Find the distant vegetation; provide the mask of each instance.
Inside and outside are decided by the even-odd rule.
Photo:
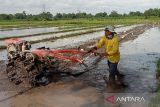
[[[95,26],[99,26],[114,25],[130,25],[137,24],[154,23],[160,23],[160,18],[154,17],[146,19],[145,19],[141,17],[132,17],[128,18],[128,17],[126,18],[89,18],[73,19],[66,19],[47,21],[35,21],[33,20],[29,21],[23,20],[4,20],[0,21],[0,29],[4,29],[17,28],[24,29],[22,28],[35,27],[51,27],[56,26],[61,28],[65,27],[65,29],[85,27]]]
[[[101,12],[94,15],[89,13],[82,12],[74,13],[58,13],[54,16],[49,12],[45,12],[35,15],[30,14],[26,14],[26,13],[24,10],[22,13],[10,14],[0,14],[0,20],[11,20],[18,19],[33,20],[31,21],[35,20],[37,21],[48,20],[46,21],[61,19],[70,19],[87,18],[106,18],[115,17],[119,18],[128,17],[143,17],[147,19],[147,18],[151,17],[155,16],[153,17],[159,17],[160,19],[160,10],[159,8],[155,8],[153,9],[149,9],[144,12],[143,13],[139,11],[133,12],[127,13],[129,14],[123,13],[125,14],[120,14],[116,11],[113,11],[109,14],[105,12]]]
[[[19,28],[21,29],[31,27],[49,27],[56,26],[62,28],[65,26],[66,29],[70,28],[81,27],[97,26],[116,25],[129,25],[136,24],[155,23],[160,23],[160,9],[156,8],[154,9],[149,9],[142,13],[143,12],[138,11],[134,12],[130,12],[127,14],[119,14],[118,12],[114,11],[113,11],[109,14],[105,12],[101,12],[94,15],[89,13],[82,12],[74,13],[58,13],[55,15],[54,15],[49,12],[45,12],[35,15],[31,14],[27,14],[24,10],[22,13],[10,14],[0,14],[0,29],[7,29],[7,30],[11,28]]]

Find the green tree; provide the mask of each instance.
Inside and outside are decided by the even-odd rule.
[[[94,16],[97,17],[107,17],[108,16],[106,12],[101,12],[99,13],[98,13]]]
[[[17,19],[26,19],[27,17],[26,13],[25,12],[24,10],[22,13],[17,13],[13,16]]]
[[[39,15],[40,19],[45,20],[52,20],[53,16],[50,12],[44,12],[40,14]]]
[[[119,15],[117,11],[112,11],[109,16],[112,17],[118,17],[122,16],[120,13]]]
[[[130,11],[129,16],[142,16],[144,14],[139,11],[135,11],[137,12],[131,12]]]
[[[55,19],[59,19],[63,17],[64,16],[60,13],[57,13],[54,17]]]
[[[0,14],[0,19],[3,20],[9,20],[13,19],[13,15],[11,14]]]

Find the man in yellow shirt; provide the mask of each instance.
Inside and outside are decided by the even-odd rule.
[[[108,61],[109,71],[109,80],[108,82],[110,86],[114,86],[115,85],[119,82],[119,85],[121,81],[120,81],[123,75],[119,73],[118,68],[117,70],[118,63],[120,60],[119,44],[119,39],[117,35],[114,30],[114,27],[110,26],[110,27],[105,28],[105,35],[101,37],[99,41],[97,42],[95,47],[91,48],[89,52],[91,52],[98,49],[103,47],[104,45],[105,51],[105,55]],[[116,78],[116,76],[118,81],[117,83]]]

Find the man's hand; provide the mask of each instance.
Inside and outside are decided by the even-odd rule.
[[[106,56],[106,53],[103,53],[95,52],[94,55],[97,56],[103,57]]]
[[[105,55],[108,56],[110,55],[106,52]]]
[[[93,47],[91,48],[86,52],[89,53],[90,53],[94,51],[95,50],[97,50],[97,47]]]

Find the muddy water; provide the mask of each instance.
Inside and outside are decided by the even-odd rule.
[[[16,29],[6,30],[1,30],[0,28],[0,38],[9,37],[20,36],[29,35],[43,33],[52,32],[61,30],[57,27],[46,27],[44,28],[34,28],[22,29],[18,29],[14,28]],[[76,27],[72,27],[72,29],[79,29]],[[120,27],[123,25],[118,25],[115,27]],[[86,27],[82,27],[80,28],[84,28]],[[70,27],[69,29],[71,29]]]
[[[0,32],[0,38],[8,37],[12,37],[21,35],[21,36],[25,35],[29,35],[41,33],[45,33],[49,32],[58,31],[58,28],[56,27],[49,27],[47,28],[38,28],[24,29],[18,30],[14,29],[16,30],[1,31]]]
[[[45,47],[54,48],[66,46],[68,47],[72,47],[79,44],[83,44],[82,43],[87,41],[90,40],[98,38],[103,35],[104,31],[99,31],[99,32],[88,34],[78,36],[74,37],[67,38],[61,39],[55,40],[57,41],[52,41],[37,43],[33,45],[33,48],[45,46]],[[119,33],[120,32],[132,29],[135,27],[139,26],[141,25],[131,25],[133,26],[129,26],[117,28],[114,30]]]
[[[24,93],[26,94],[15,96],[16,92],[13,91],[0,93],[0,99],[2,99],[10,96],[14,96],[14,97],[8,99],[1,102],[0,101],[0,106],[3,107],[89,107],[89,106],[93,107],[97,107],[97,103],[101,96],[100,95],[95,89],[91,87],[80,81],[74,80],[73,81],[63,82],[53,83],[45,87],[42,87],[30,90]]]
[[[146,31],[144,34],[140,35],[139,36],[138,38],[132,41],[126,42],[121,44],[120,48],[121,54],[121,60],[119,66],[119,71],[126,75],[124,79],[125,84],[129,85],[128,86],[126,89],[122,90],[120,90],[120,92],[131,93],[136,93],[155,92],[157,87],[156,72],[156,61],[160,56],[160,46],[159,48],[160,40],[160,28],[153,28],[151,29]],[[102,60],[101,60],[97,66],[92,71],[92,73],[86,75],[88,78],[84,80],[89,81],[87,82],[98,89],[98,90],[103,91],[105,90],[104,82],[102,78],[103,78],[104,75],[108,75],[108,68],[106,59]],[[86,77],[82,77],[83,80]]]
[[[32,40],[33,41],[45,39],[45,38],[58,37],[69,34],[77,33],[87,31],[89,30],[79,30],[77,31],[66,32],[64,33],[65,32],[56,34],[43,35],[34,37],[25,37],[22,39],[26,40],[30,40],[28,41]],[[99,30],[104,28],[96,28],[94,29],[90,29],[93,30]]]
[[[58,37],[70,34],[83,32],[88,30],[79,30],[77,31],[73,31],[65,32],[54,34],[49,34],[37,36],[35,36],[24,37],[20,38],[23,40],[33,41],[46,39],[47,38]],[[4,40],[0,40],[0,46],[4,45]],[[91,30],[97,30],[102,29],[104,28],[96,28],[94,29]]]
[[[103,75],[108,75],[108,71],[107,62],[104,58],[103,60],[100,60],[98,64],[91,71],[93,72],[90,72],[76,79],[77,78],[62,78],[59,82],[50,84],[50,85],[43,87],[38,88],[25,92],[25,94],[16,96],[14,96],[18,91],[13,90],[13,87],[11,90],[1,91],[0,96],[0,106],[5,107],[61,107],[73,107],[71,106],[78,107],[100,107],[96,105],[99,104],[103,102],[102,93],[105,92],[105,83],[103,79],[102,80]],[[119,66],[120,71],[126,75],[124,80],[128,85],[129,87],[122,91],[127,93],[128,92],[154,92],[157,86],[157,83],[155,75],[156,71],[155,72],[156,68],[154,61],[155,62],[157,57],[160,57],[160,49],[158,46],[160,43],[159,35],[160,33],[160,28],[155,28],[148,30],[143,34],[133,41],[131,41],[121,44],[120,51],[121,49],[121,60]],[[73,41],[71,38],[70,44],[73,43],[79,43],[77,42],[71,42]],[[13,95],[14,97],[7,99],[4,99]],[[93,56],[90,60],[91,61],[93,60]],[[54,48],[54,43],[53,46],[50,46]],[[55,44],[55,48],[57,47]],[[69,41],[68,38],[67,41]],[[87,40],[89,39],[84,39]]]
[[[120,67],[121,71],[126,74],[125,82],[130,85],[129,86],[125,91],[126,92],[153,92],[155,91],[157,86],[156,75],[156,63],[155,65],[156,60],[160,57],[160,46],[159,48],[160,40],[160,28],[153,28],[149,30],[148,30],[138,38],[136,40],[127,42],[122,44],[121,47],[122,59],[121,57]]]
[[[123,32],[121,31],[126,32],[128,30],[132,29],[139,26],[142,26],[144,24],[137,24],[139,25],[134,25],[125,27],[124,25],[124,27],[120,27],[120,29],[115,29],[116,32]]]
[[[7,51],[6,50],[2,50],[1,52],[0,50],[0,61],[3,60],[7,60],[7,55],[6,57]]]
[[[36,36],[22,37],[23,40],[34,41],[38,40],[42,40],[46,38],[58,37],[63,36],[69,34],[78,33],[86,31],[87,30],[79,30],[77,31],[63,32],[62,33],[54,34],[48,34],[44,35]],[[135,27],[140,26],[142,25],[130,25],[132,26],[128,26],[122,27],[120,25],[120,28],[118,28],[117,27],[116,32],[119,32],[129,30]],[[0,40],[0,46],[4,46],[4,41],[2,40]],[[104,28],[95,28],[91,30],[97,30],[102,29]],[[15,36],[10,36],[13,37]],[[43,30],[42,31],[43,33]]]
[[[43,46],[51,48],[56,48],[66,46],[68,47],[78,45],[82,43],[83,42],[84,42],[94,39],[98,38],[102,35],[103,35],[104,32],[102,31],[98,32],[97,32],[89,34],[82,35],[74,37],[67,38],[61,39],[59,39],[55,41],[43,42],[37,43],[33,45],[32,44],[32,49],[34,49],[38,47],[42,47]],[[32,40],[46,38],[46,36],[49,37],[53,37],[53,36],[55,37],[63,35],[73,33],[80,32],[82,31],[76,31],[72,32],[60,33],[56,34],[52,35],[53,34],[49,35],[43,35],[39,37],[43,37],[42,38],[36,37],[28,37],[22,39],[28,40]],[[117,32],[121,32],[123,31],[132,29],[137,26],[141,26],[139,25],[131,25],[133,26],[129,26],[117,28],[114,30]],[[6,54],[7,54],[5,50],[1,51],[0,52],[0,60],[5,60],[7,59]],[[4,42],[2,41],[0,41],[0,45],[4,45]]]

